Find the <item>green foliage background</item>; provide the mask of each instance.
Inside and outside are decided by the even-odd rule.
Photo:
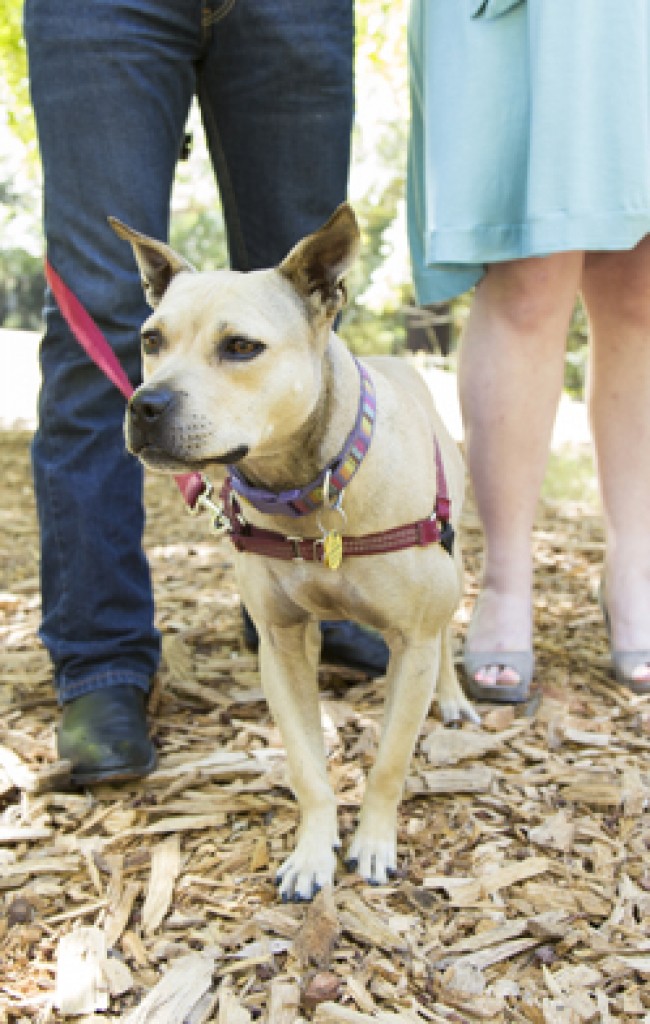
[[[2,100],[12,97],[7,109],[8,123],[19,138],[26,142],[32,141],[34,137],[34,127],[28,91],[25,47],[22,32],[22,0],[0,0],[0,71],[3,81]]]

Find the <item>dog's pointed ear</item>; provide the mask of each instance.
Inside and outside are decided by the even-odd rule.
[[[348,203],[343,203],[320,229],[298,242],[278,267],[279,272],[288,279],[317,315],[323,315],[327,319],[333,319],[346,300],[344,277],[357,256],[360,245],[360,232],[354,212]]]
[[[143,288],[147,302],[153,309],[157,306],[171,281],[179,273],[185,271],[194,272],[194,267],[166,244],[151,238],[129,227],[114,217],[108,217],[109,223],[119,237],[130,242],[140,273]]]

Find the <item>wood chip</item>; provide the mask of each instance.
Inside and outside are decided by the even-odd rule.
[[[129,921],[135,900],[141,890],[141,883],[130,881],[120,891],[119,896],[110,908],[104,923],[104,929],[107,945],[110,950],[118,941],[122,935]]]
[[[174,888],[181,866],[180,837],[176,834],[169,837],[154,848],[152,855],[151,872],[142,912],[142,926],[145,934],[151,934],[160,926],[171,905]]]
[[[549,860],[541,857],[532,857],[525,860],[505,865],[498,869],[487,872],[479,879],[450,878],[445,876],[434,876],[424,879],[424,887],[432,889],[441,889],[446,892],[451,904],[456,907],[467,907],[504,888],[545,873],[549,867]]]
[[[296,983],[274,978],[271,982],[267,1024],[294,1024],[300,1005],[300,988]]]
[[[225,980],[221,985],[219,989],[219,1010],[217,1020],[217,1024],[250,1024],[251,1020],[251,1016],[247,1009],[242,1005],[232,990],[230,980]]]
[[[159,767],[147,780],[147,784],[154,784],[163,780],[175,778],[186,774],[200,771],[204,775],[221,779],[233,779],[249,776],[254,776],[264,773],[268,767],[261,759],[224,751],[213,753],[201,758],[190,758],[178,764],[170,764],[170,759],[161,762]]]
[[[200,953],[193,953],[176,960],[153,989],[148,993],[140,1004],[124,1018],[124,1024],[178,1024],[186,1018],[207,992],[211,984],[216,961],[210,956]]]
[[[249,868],[250,872],[255,872],[267,867],[269,863],[269,850],[266,836],[263,832],[257,839],[252,853]]]
[[[530,829],[529,834],[530,841],[536,845],[557,850],[563,853],[569,853],[573,848],[575,842],[576,830],[575,821],[571,820],[567,813],[563,810],[551,816],[543,823]]]
[[[466,728],[454,730],[440,726],[431,730],[426,738],[421,744],[421,749],[431,763],[435,765],[452,765],[464,760],[476,760],[505,745],[513,738],[527,728],[527,722],[512,729],[497,733],[487,734]]]
[[[11,782],[16,788],[24,790],[28,792],[33,791],[34,786],[35,774],[14,751],[3,745],[0,745],[0,766],[6,774]]]
[[[107,957],[102,964],[103,975],[106,980],[111,997],[116,998],[132,990],[134,986],[134,981],[132,973],[126,964],[116,957]]]
[[[107,960],[105,938],[102,931],[93,927],[81,927],[63,936],[58,944],[54,1004],[64,1016],[74,1016],[108,1009],[110,988],[104,969]]]
[[[316,1009],[312,1019],[315,1024],[378,1024],[404,1024],[411,1019],[403,1015],[390,1012],[369,1015],[341,1005],[337,1003],[327,1002],[320,1004]]]
[[[583,803],[593,808],[614,808],[622,805],[624,798],[624,792],[621,784],[604,780],[600,781],[591,777],[586,777],[570,783],[562,788],[563,799],[575,803]]]
[[[41,840],[49,839],[52,834],[52,830],[48,828],[24,826],[13,826],[0,824],[0,843],[5,844],[17,844],[25,842],[35,842]]]
[[[634,971],[644,978],[650,978],[650,953],[643,955],[619,955],[617,958],[622,964]]]
[[[341,928],[353,935],[361,942],[387,950],[404,950],[406,946],[404,937],[391,929],[383,918],[369,907],[356,893],[347,890],[338,901],[339,909],[339,919]]]
[[[147,967],[150,962],[147,950],[140,936],[134,930],[125,930],[122,935],[120,942],[125,955],[133,960],[138,967]]]
[[[0,883],[4,880],[10,881],[14,876],[19,878],[41,874],[68,874],[73,873],[79,868],[80,858],[76,855],[67,855],[63,854],[59,856],[41,856],[37,855],[23,858],[16,862],[4,864],[0,861]]]
[[[317,895],[308,908],[303,923],[295,937],[294,950],[296,955],[304,965],[312,964],[322,969],[328,967],[340,933],[340,921],[331,886],[325,886]]]
[[[417,779],[411,777],[407,780],[406,792],[412,795],[417,794],[431,793],[440,794],[486,793],[491,790],[494,779],[494,772],[490,767],[477,765],[466,769],[441,769],[433,771],[422,771]]]

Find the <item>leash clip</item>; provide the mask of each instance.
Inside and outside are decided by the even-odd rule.
[[[338,512],[345,518],[345,514],[342,507],[345,488],[344,487],[332,497],[330,492],[331,478],[332,474],[331,469],[327,469],[322,486],[323,494],[323,506],[326,510]]]
[[[189,510],[191,514],[197,515],[201,512],[206,511],[213,517],[212,524],[212,530],[218,536],[222,536],[230,531],[231,525],[222,502],[214,500],[214,488],[212,484],[206,480],[204,489],[199,495],[193,507]]]

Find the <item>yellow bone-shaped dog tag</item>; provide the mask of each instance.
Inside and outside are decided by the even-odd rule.
[[[330,569],[335,570],[339,568],[342,562],[343,556],[343,542],[341,534],[337,530],[332,530],[325,534],[323,541],[323,562]]]

